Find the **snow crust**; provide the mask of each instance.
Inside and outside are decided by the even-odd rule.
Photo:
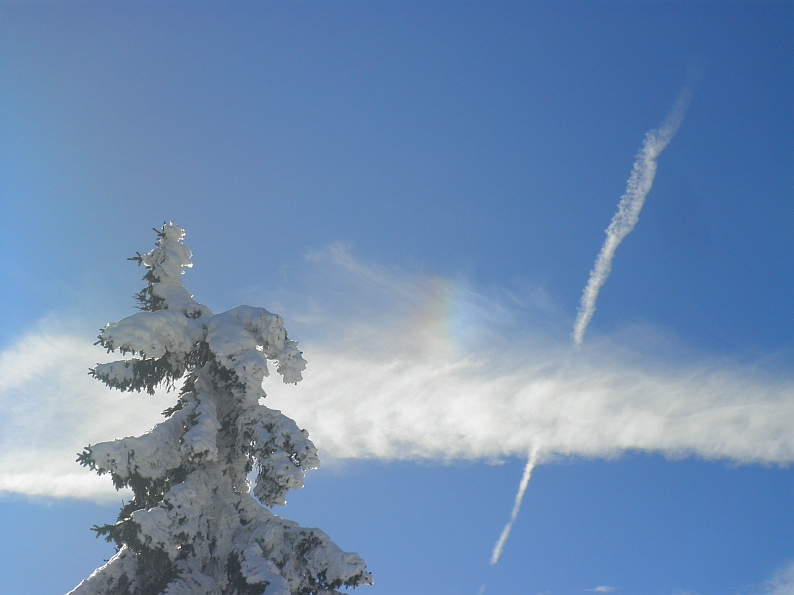
[[[284,505],[287,491],[303,487],[304,471],[320,467],[317,452],[306,431],[299,428],[292,419],[259,403],[266,395],[262,387],[270,359],[285,383],[298,383],[307,365],[295,341],[289,339],[281,317],[262,308],[243,306],[215,315],[205,306],[196,302],[182,284],[183,269],[192,266],[190,250],[183,244],[184,230],[173,224],[165,224],[156,248],[139,259],[147,267],[151,299],[160,309],[136,313],[103,329],[99,341],[110,350],[132,355],[132,359],[97,365],[92,374],[109,385],[127,390],[146,385],[144,374],[187,375],[178,403],[167,418],[145,434],[88,446],[82,460],[101,474],[109,473],[117,487],[131,486],[137,499],[149,501],[116,524],[133,535],[110,561],[75,588],[69,595],[119,595],[152,589],[141,583],[143,551],[158,551],[166,555],[176,576],[159,592],[165,595],[231,595],[238,592],[232,576],[269,595],[305,593],[332,594],[343,584],[370,584],[372,579],[359,555],[342,552],[320,529],[306,529],[275,515],[260,505]],[[259,470],[256,481],[250,486],[247,475],[252,468]]]

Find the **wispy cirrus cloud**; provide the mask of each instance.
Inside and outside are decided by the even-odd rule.
[[[108,478],[102,478],[75,463],[77,453],[90,443],[141,433],[162,419],[159,414],[173,398],[162,393],[152,396],[145,394],[125,394],[108,390],[87,375],[88,368],[108,358],[103,349],[93,346],[90,334],[81,335],[67,332],[47,320],[37,329],[0,352],[0,453],[0,492],[24,494],[34,496],[86,498],[96,500],[119,499]]]
[[[655,338],[653,332],[633,328],[631,343],[618,335],[575,350],[562,338],[525,326],[520,334],[510,330],[519,318],[508,303],[449,281],[394,272],[356,261],[348,252],[337,247],[312,257],[319,273],[310,275],[313,291],[337,298],[337,306],[314,310],[311,324],[300,329],[309,366],[304,382],[298,387],[267,385],[271,403],[299,421],[327,455],[340,458],[408,459],[412,458],[477,459],[523,456],[539,443],[538,462],[560,456],[611,457],[628,450],[656,452],[672,457],[692,455],[745,462],[788,463],[794,460],[794,379],[782,373],[763,372],[760,367],[696,354],[666,359],[662,352],[675,353],[684,349],[673,340]],[[361,317],[360,308],[375,314]]]
[[[769,580],[763,582],[757,589],[758,595],[794,595],[794,561],[792,561],[778,570]]]

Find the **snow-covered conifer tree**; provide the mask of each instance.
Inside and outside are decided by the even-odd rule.
[[[321,530],[305,528],[273,514],[264,506],[284,505],[286,491],[303,487],[304,470],[319,467],[317,453],[305,430],[299,429],[293,420],[260,404],[263,378],[268,375],[268,360],[272,361],[285,383],[298,383],[306,364],[296,342],[288,338],[281,317],[261,308],[241,306],[215,316],[205,305],[195,302],[182,283],[183,269],[191,266],[191,253],[182,242],[184,231],[172,223],[162,225],[155,250],[133,258],[146,268],[147,285],[136,297],[141,311],[103,328],[98,342],[110,352],[117,351],[129,358],[96,366],[90,373],[108,386],[125,391],[154,391],[156,386],[182,384],[176,404],[164,412],[166,419],[144,435],[88,446],[77,460],[100,474],[109,473],[116,488],[130,487],[134,498],[121,509],[117,523],[94,528],[98,533],[117,544],[117,554],[72,591],[72,595],[290,595],[333,594],[338,587],[371,584],[372,579],[359,555],[342,552]],[[258,475],[251,488],[248,477],[255,469]]]

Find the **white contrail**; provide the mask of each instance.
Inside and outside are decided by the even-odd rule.
[[[518,515],[524,495],[530,479],[531,473],[537,462],[538,448],[534,446],[527,461],[515,500],[510,519],[504,528],[499,538],[494,547],[490,562],[492,566],[497,563],[511,531],[512,526]]]
[[[675,104],[660,127],[650,131],[646,134],[643,145],[634,162],[633,170],[627,183],[627,188],[619,203],[618,210],[606,231],[607,236],[590,274],[588,283],[583,293],[574,327],[573,337],[576,344],[581,345],[587,327],[594,313],[597,296],[610,274],[616,249],[625,237],[632,231],[638,220],[639,214],[651,189],[657,168],[657,158],[673,139],[683,119],[690,95],[686,86],[681,92]]]

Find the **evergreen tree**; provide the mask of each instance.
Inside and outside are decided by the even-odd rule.
[[[117,545],[117,553],[69,594],[76,595],[296,595],[333,594],[338,587],[371,584],[372,579],[359,555],[342,552],[321,530],[305,528],[271,513],[266,507],[285,504],[286,491],[303,487],[304,471],[320,466],[315,446],[293,420],[260,404],[263,378],[268,375],[268,360],[272,361],[285,383],[298,383],[306,364],[296,342],[288,338],[281,317],[261,308],[241,306],[215,316],[207,307],[194,301],[182,283],[184,268],[191,267],[191,252],[182,242],[184,231],[170,222],[159,231],[156,249],[133,259],[146,268],[146,286],[136,297],[141,311],[102,329],[98,342],[109,351],[118,351],[129,359],[95,366],[89,373],[109,386],[124,391],[154,391],[156,386],[182,384],[176,404],[164,412],[166,419],[144,435],[87,446],[77,461],[101,474],[109,473],[116,488],[130,487],[134,497],[122,509],[115,524],[94,527],[95,532]],[[247,477],[255,469],[257,474],[252,487]]]

